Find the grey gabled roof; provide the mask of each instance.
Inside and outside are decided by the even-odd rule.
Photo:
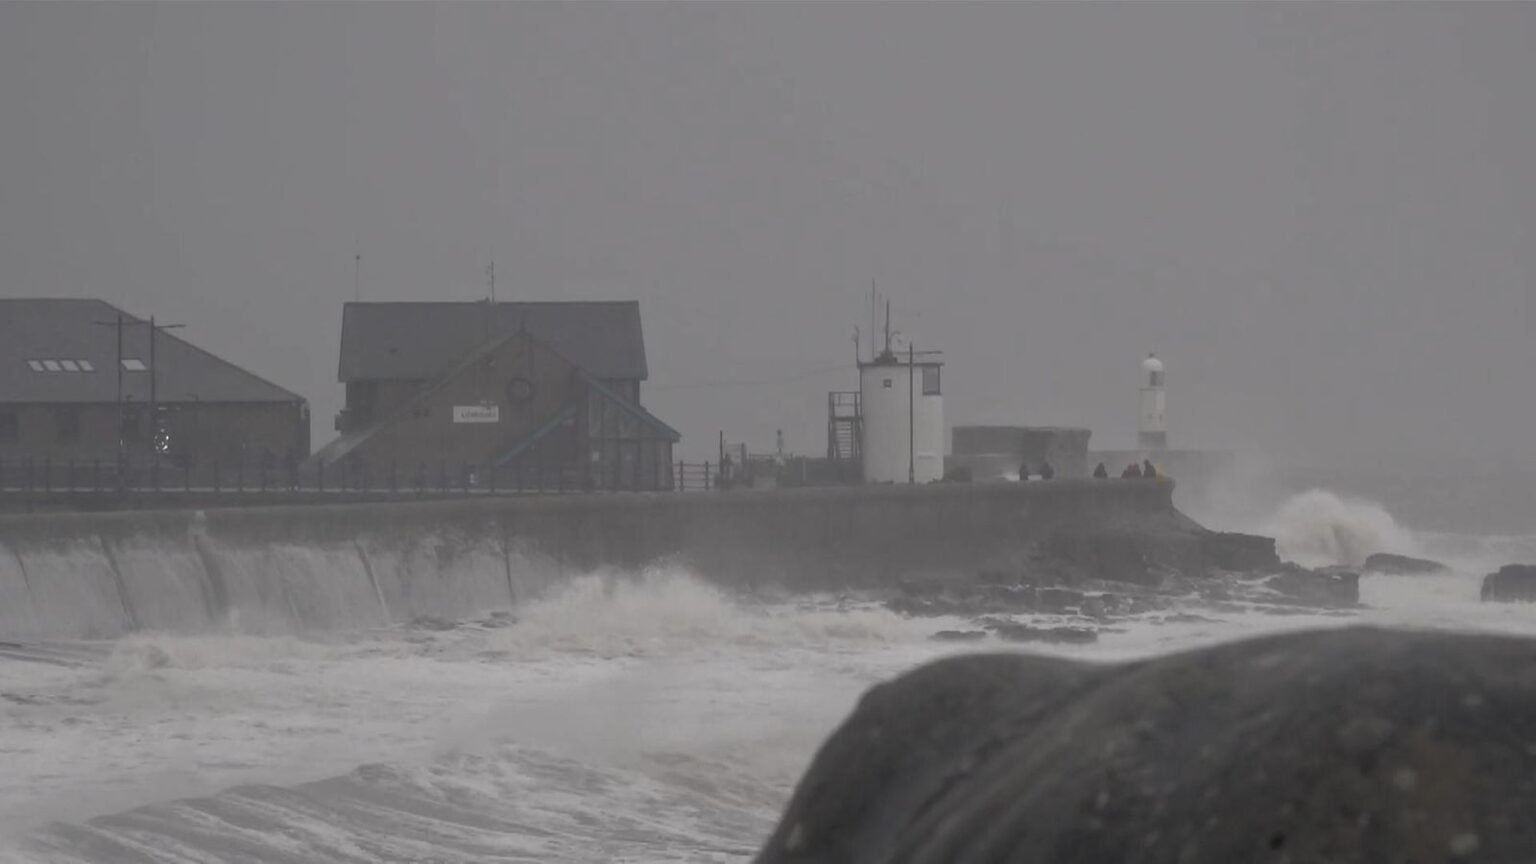
[[[0,403],[101,403],[117,401],[117,339],[115,326],[102,326],[96,322],[115,322],[120,313],[124,318],[123,357],[149,363],[149,323],[96,299],[48,298],[44,299],[0,299]],[[158,399],[163,402],[298,402],[303,398],[184,341],[173,331],[161,331],[156,343]],[[123,397],[139,403],[149,402],[150,376],[147,371],[124,371]],[[88,360],[94,372],[33,371],[29,361]]]
[[[489,342],[523,330],[562,354],[590,375],[603,379],[646,379],[648,371],[638,302],[492,302],[384,302],[346,303],[344,309],[338,380],[432,380],[442,375],[455,364]]]

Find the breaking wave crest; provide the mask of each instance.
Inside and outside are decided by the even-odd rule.
[[[1276,537],[1278,551],[1283,558],[1308,566],[1344,565],[1357,567],[1371,554],[1384,552],[1408,555],[1420,554],[1420,544],[1412,532],[1400,525],[1382,505],[1371,501],[1346,497],[1321,489],[1313,489],[1294,496],[1283,503],[1262,527],[1262,533]]]
[[[697,648],[771,647],[782,644],[833,649],[844,643],[850,648],[912,637],[913,623],[875,604],[836,602],[834,598],[809,598],[797,605],[761,603],[729,593],[680,568],[651,568],[636,574],[609,570],[576,577],[518,609],[518,623],[502,631],[497,638],[503,648],[522,653],[533,650],[589,654],[602,657],[652,656]]]

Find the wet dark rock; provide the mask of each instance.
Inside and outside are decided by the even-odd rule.
[[[1375,553],[1366,558],[1363,568],[1364,572],[1397,575],[1415,575],[1447,572],[1450,568],[1437,561],[1387,553]]]
[[[1080,609],[1085,599],[1082,592],[1070,589],[1050,587],[1036,589],[1036,610],[1041,612],[1059,614]]]
[[[1164,616],[1158,619],[1158,623],[1167,624],[1189,624],[1212,623],[1219,623],[1219,619],[1215,619],[1192,613],[1181,612]]]
[[[1327,568],[1313,570],[1292,566],[1280,573],[1270,577],[1263,583],[1265,587],[1289,600],[1308,606],[1320,608],[1340,608],[1357,606],[1359,602],[1358,582],[1360,574],[1352,570],[1341,568]]]
[[[1165,534],[1104,531],[1087,533],[1060,533],[1046,538],[1038,544],[1036,554],[1041,567],[1068,583],[1096,580],[1147,586],[1157,586],[1169,572],[1198,576],[1205,572],[1201,535],[1178,533]]]
[[[1484,579],[1481,590],[1481,599],[1485,602],[1536,602],[1536,565],[1526,565],[1510,564],[1502,567],[1496,573],[1488,574]]]
[[[1009,622],[990,622],[986,625],[1002,640],[1019,643],[1038,642],[1053,644],[1084,644],[1096,642],[1098,638],[1097,630],[1087,628],[1062,626],[1054,627],[1039,627]]]
[[[1118,666],[1014,655],[973,655],[936,662],[868,691],[847,721],[824,744],[757,860],[763,864],[980,864],[984,862],[1174,862],[1210,864],[1245,861],[1428,862],[1536,860],[1536,706],[1536,640],[1451,633],[1402,633],[1359,628],[1284,635]]]
[[[981,630],[962,631],[954,630],[943,630],[933,634],[930,639],[934,641],[957,642],[979,641],[987,637],[987,631]]]
[[[1276,550],[1276,542],[1273,538],[1232,532],[1209,532],[1201,539],[1201,548],[1207,567],[1232,572],[1249,572],[1273,569],[1279,566],[1281,562]]]

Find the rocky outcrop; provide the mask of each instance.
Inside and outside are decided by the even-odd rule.
[[[1209,532],[1202,537],[1201,547],[1206,567],[1230,572],[1252,572],[1270,570],[1278,567],[1281,562],[1276,550],[1276,542],[1274,538],[1230,532]]]
[[[1393,575],[1421,575],[1448,572],[1450,568],[1444,564],[1433,560],[1415,558],[1408,556],[1385,553],[1377,553],[1368,556],[1362,569],[1368,573],[1379,573]]]
[[[1536,640],[1440,633],[1406,633],[1356,629],[1285,635],[1120,666],[1085,664],[1027,656],[981,655],[942,660],[871,690],[821,749],[757,860],[762,864],[1046,862],[1174,862],[1216,864],[1239,861],[1434,862],[1536,860],[1535,748],[1530,731],[1536,723]]]
[[[1326,568],[1311,570],[1295,565],[1288,565],[1282,572],[1265,580],[1263,585],[1282,597],[1308,607],[1330,609],[1355,607],[1359,602],[1359,573],[1346,568]]]
[[[1536,602],[1536,565],[1525,565],[1511,564],[1503,566],[1500,570],[1485,577],[1481,589],[1481,599],[1485,602]]]

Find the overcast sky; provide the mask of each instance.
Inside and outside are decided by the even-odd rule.
[[[183,335],[312,400],[319,446],[343,395],[335,380],[341,306],[354,292],[354,249],[363,256],[362,295],[368,300],[479,299],[492,253],[503,299],[640,299],[653,373],[645,401],[683,432],[691,459],[710,453],[718,430],[766,449],[781,426],[798,452],[823,450],[825,391],[854,388],[852,328],[866,324],[870,279],[893,301],[897,328],[946,355],[947,421],[1087,425],[1100,446],[1134,441],[1137,363],[1150,350],[1167,360],[1172,443],[1239,447],[1306,464],[1420,460],[1529,461],[1536,400],[1536,4],[862,4],[0,4],[0,291],[9,296],[94,296],[189,325]]]

